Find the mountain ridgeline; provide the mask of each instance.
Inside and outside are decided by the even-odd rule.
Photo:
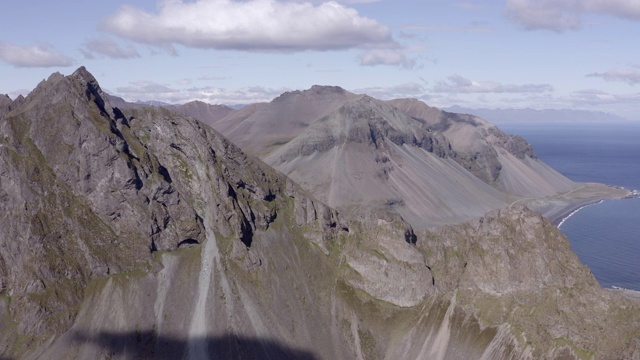
[[[298,359],[601,359],[640,358],[640,305],[602,288],[571,250],[568,241],[549,220],[521,205],[507,206],[513,198],[553,195],[577,186],[536,159],[529,145],[475,117],[442,112],[414,100],[381,101],[334,87],[320,87],[285,94],[268,104],[254,104],[239,110],[216,109],[197,103],[188,110],[129,105],[104,93],[95,78],[83,67],[68,76],[53,74],[26,97],[13,100],[0,96],[0,345],[1,359],[204,359],[215,358]],[[206,124],[189,115],[191,111],[230,137],[240,148]],[[290,178],[239,148],[261,157]]]
[[[271,102],[246,107],[209,123],[239,146],[286,174],[322,201],[333,207],[348,209],[354,206],[388,210],[399,214],[416,228],[466,221],[507,205],[515,197],[538,197],[551,196],[574,189],[579,186],[547,166],[536,158],[531,147],[522,137],[509,135],[483,120],[474,116],[449,113],[430,107],[414,98],[385,101],[351,93],[337,87],[315,86],[308,90],[285,93]]]

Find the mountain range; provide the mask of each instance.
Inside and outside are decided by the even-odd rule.
[[[459,106],[453,106],[446,109],[447,111],[459,113],[470,114],[481,117],[499,126],[503,124],[550,124],[573,123],[613,123],[628,122],[629,120],[614,114],[600,111],[593,111],[569,109],[546,109],[540,110],[527,108],[523,109],[500,109],[470,108]]]
[[[330,206],[339,208],[368,207],[396,212],[416,227],[421,228],[468,220],[506,205],[517,197],[545,197],[569,191],[579,186],[536,159],[529,144],[521,137],[508,135],[478,117],[445,112],[428,106],[418,100],[406,99],[383,101],[364,95],[357,95],[336,87],[315,86],[308,90],[285,93],[271,102],[249,106],[220,118],[207,120],[209,124],[241,147],[287,175]]]
[[[626,191],[595,184],[575,184],[541,162],[523,138],[506,134],[478,117],[444,112],[412,99],[384,101],[326,86],[286,93],[268,103],[254,104],[237,110],[199,103],[169,108],[127,103],[103,92],[95,78],[83,66],[70,75],[53,74],[22,99],[0,98],[0,326],[0,357],[11,359],[205,359],[209,358],[312,359],[636,359],[640,358],[640,302],[625,292],[604,290],[572,251],[566,238],[548,218],[522,204],[548,212],[549,206],[625,196]]]

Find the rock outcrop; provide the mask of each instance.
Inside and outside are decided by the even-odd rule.
[[[84,288],[91,279],[138,268],[147,264],[151,253],[158,251],[173,251],[184,246],[202,243],[206,238],[205,229],[210,227],[222,237],[236,239],[240,254],[250,248],[256,231],[267,230],[277,217],[281,207],[292,198],[316,209],[298,222],[300,226],[316,221],[327,237],[338,222],[335,212],[303,195],[302,191],[264,165],[249,158],[229,142],[199,122],[159,109],[134,110],[128,117],[107,102],[96,80],[83,67],[67,77],[55,73],[40,85],[0,123],[1,184],[0,195],[1,222],[0,281],[12,300],[10,309],[21,333],[46,337],[69,327],[82,298]],[[205,223],[205,213],[212,219]]]
[[[112,105],[92,76],[82,67],[70,76],[55,74],[43,82],[16,107],[0,118],[0,338],[0,358],[34,359],[258,358],[262,359],[409,358],[523,359],[636,358],[640,355],[640,305],[602,290],[588,270],[580,263],[562,234],[549,221],[519,205],[465,223],[426,230],[415,230],[398,215],[379,208],[357,208],[341,213],[314,198],[293,181],[243,152],[211,128],[194,119],[159,108],[120,109]],[[370,149],[393,147],[396,152],[409,146],[437,161],[444,159],[418,142],[435,134],[428,131],[399,131],[374,117],[365,123],[370,132],[337,130],[357,146]],[[365,120],[369,113],[360,106],[370,100],[362,97],[334,114],[351,109]],[[338,89],[315,88],[340,97]],[[452,167],[462,168],[449,158]]]
[[[495,126],[480,118],[472,115],[451,113],[431,107],[416,99],[396,99],[388,102],[409,116],[424,122],[425,126],[430,129],[441,132],[449,141],[455,153],[453,159],[470,172],[488,184],[508,193],[521,196],[547,196],[568,191],[574,188],[575,184],[537,159],[530,144],[523,138],[519,136],[506,134]]]
[[[163,107],[177,113],[195,118],[210,126],[219,120],[227,116],[236,110],[224,105],[213,105],[199,101],[191,101],[184,104],[178,105],[165,105]]]
[[[246,151],[259,157],[300,184],[323,202],[345,211],[361,206],[395,212],[417,228],[462,222],[507,205],[515,198],[530,198],[551,196],[570,191],[579,186],[536,159],[531,147],[522,137],[509,135],[483,120],[473,116],[443,112],[414,99],[401,99],[384,102],[365,95],[357,95],[336,87],[315,86],[308,90],[285,93],[269,103],[252,105],[233,113],[211,124]]]

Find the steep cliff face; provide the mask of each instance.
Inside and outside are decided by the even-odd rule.
[[[345,211],[362,206],[396,212],[417,228],[462,222],[507,205],[515,199],[553,196],[574,189],[579,186],[536,159],[531,147],[523,138],[506,134],[482,119],[468,115],[443,112],[414,99],[383,101],[364,95],[353,94],[337,87],[315,86],[308,90],[285,93],[271,102],[253,105],[230,114],[211,125],[248,152],[258,156],[270,165],[283,172],[323,202]]]
[[[125,113],[111,106],[93,77],[83,67],[68,77],[56,74],[41,84],[17,107],[0,119],[0,346],[1,357],[35,359],[261,358],[344,359],[413,358],[443,359],[640,358],[640,310],[638,305],[604,292],[570,249],[567,240],[550,222],[520,206],[495,212],[475,221],[429,230],[415,230],[394,213],[360,208],[343,215],[313,198],[286,177],[244,153],[207,126],[191,118],[160,109],[130,109]],[[380,147],[404,147],[423,133],[399,133],[374,121],[366,123],[370,131],[338,132],[370,146],[375,138]]]
[[[329,205],[350,211],[353,207],[366,207],[396,212],[416,228],[466,220],[501,206],[507,197],[466,171],[451,159],[456,155],[446,138],[439,133],[426,128],[422,122],[411,118],[392,106],[367,96],[362,96],[346,102],[339,108],[309,125],[293,139],[262,158],[269,164],[282,171]]]
[[[67,78],[56,73],[38,86],[19,107],[13,110],[2,119],[0,144],[1,182],[0,195],[1,223],[0,273],[3,292],[12,298],[8,308],[16,323],[18,333],[40,336],[56,334],[70,326],[82,298],[85,285],[92,279],[148,266],[151,252],[168,251],[204,242],[208,229],[226,238],[237,239],[236,251],[240,256],[251,248],[255,231],[266,230],[277,217],[279,210],[295,196],[301,216],[299,226],[316,220],[320,229],[337,228],[336,213],[325,206],[307,198],[294,186],[267,167],[249,158],[209,128],[193,120],[161,110],[141,110],[128,117],[105,101],[98,83],[83,67]],[[243,266],[254,266],[260,259],[249,258]]]
[[[526,196],[547,196],[571,190],[576,185],[537,159],[531,146],[520,136],[506,134],[493,125],[482,119],[472,115],[451,113],[430,107],[417,99],[396,99],[388,102],[408,115],[424,122],[427,128],[441,132],[450,142],[455,153],[454,159],[463,167],[487,183],[509,193]]]

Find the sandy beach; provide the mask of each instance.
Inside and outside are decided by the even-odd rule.
[[[581,183],[577,188],[569,192],[550,197],[539,199],[525,199],[519,202],[541,213],[555,224],[558,225],[564,220],[583,208],[600,202],[604,200],[615,199],[621,199],[634,196],[635,194],[632,190],[620,188],[598,183]]]
[[[623,297],[627,299],[640,304],[640,291],[630,290],[631,289],[615,288],[610,288],[604,289],[611,294],[612,294]]]

